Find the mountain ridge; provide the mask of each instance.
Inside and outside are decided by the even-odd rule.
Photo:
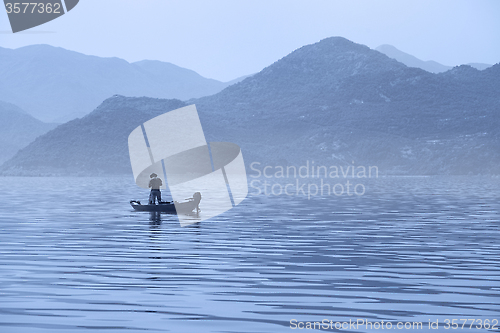
[[[453,66],[444,65],[432,60],[425,61],[418,58],[410,54],[404,52],[391,45],[383,44],[374,49],[386,55],[391,58],[396,60],[404,64],[409,67],[413,67],[420,68],[427,71],[435,74],[445,72],[453,68]],[[468,63],[467,65],[479,70],[483,70],[487,68],[492,66],[492,65],[481,63]]]
[[[484,174],[500,174],[500,137],[497,130],[500,126],[500,63],[480,72],[468,66],[461,66],[444,73],[433,74],[418,68],[410,68],[379,52],[339,37],[333,37],[298,49],[252,76],[213,95],[188,101],[197,105],[207,141],[229,141],[240,145],[247,166],[256,161],[266,165],[303,165],[308,161],[333,165],[376,165],[383,175]],[[2,174],[40,174],[41,169],[36,167],[60,159],[71,160],[76,153],[84,156],[100,157],[108,163],[79,158],[80,172],[110,174],[118,171],[128,173],[130,168],[126,148],[125,133],[161,112],[156,105],[182,105],[186,102],[117,96],[105,100],[100,107],[86,117],[75,121],[63,131],[55,129],[57,140],[47,134],[39,138],[37,144],[28,146],[0,168]],[[104,153],[85,143],[92,128],[98,126],[107,114],[111,118],[120,118],[117,124],[109,120],[106,127],[101,127],[101,133],[120,131],[119,138],[105,137],[111,147],[123,147],[116,151],[109,150]],[[74,146],[65,146],[66,155],[60,155],[58,150],[53,152],[65,135],[71,135]],[[128,115],[126,120],[117,113],[121,110]],[[49,167],[42,172],[56,174]]]
[[[193,71],[168,63],[146,60],[141,62],[131,63],[116,57],[105,58],[83,54],[58,47],[41,44],[12,49],[0,48],[0,99],[18,105],[33,116],[44,121],[55,121],[62,122],[85,115],[96,107],[105,99],[115,94],[134,96],[146,96],[158,98],[176,98],[185,100],[213,94],[231,84],[205,78]],[[176,74],[173,78],[156,73],[153,65],[164,73]]]
[[[56,127],[56,124],[52,124],[44,123],[26,113],[25,111],[13,104],[0,101],[0,164],[1,164],[13,157],[17,151],[25,147],[37,137]]]

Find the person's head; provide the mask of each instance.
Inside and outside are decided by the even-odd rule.
[[[157,175],[156,173],[152,173],[150,176],[150,178],[154,178],[158,176]]]

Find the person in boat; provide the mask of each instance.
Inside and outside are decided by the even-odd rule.
[[[163,185],[161,180],[156,173],[152,173],[150,176],[151,179],[149,183],[149,188],[151,188],[151,190],[149,198],[149,204],[156,204],[156,199],[160,205],[161,201],[161,194],[160,187]]]

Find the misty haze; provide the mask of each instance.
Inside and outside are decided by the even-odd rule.
[[[365,332],[414,329],[425,332],[448,332],[457,328],[496,333],[500,326],[500,134],[500,62],[496,1],[388,2],[222,1],[136,2],[86,0],[63,16],[24,33],[12,34],[4,21],[0,23],[0,196],[4,204],[0,214],[0,333],[82,332],[285,332],[301,330]]]

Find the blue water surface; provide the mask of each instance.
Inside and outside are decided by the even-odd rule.
[[[342,322],[362,318],[367,321],[424,322],[422,331],[428,331],[428,321],[439,321],[437,332],[458,331],[444,328],[445,318],[500,319],[500,179],[491,177],[402,177],[370,179],[365,182],[366,192],[363,196],[315,196],[309,199],[301,195],[258,195],[252,190],[245,201],[231,210],[211,220],[181,228],[175,215],[158,216],[133,211],[127,202],[132,199],[147,199],[148,192],[138,188],[130,177],[92,178],[2,178],[0,185],[0,333],[87,332],[291,332],[290,320],[309,322],[327,320]],[[363,326],[342,332],[377,331]],[[495,331],[484,329],[465,329],[470,332]]]

